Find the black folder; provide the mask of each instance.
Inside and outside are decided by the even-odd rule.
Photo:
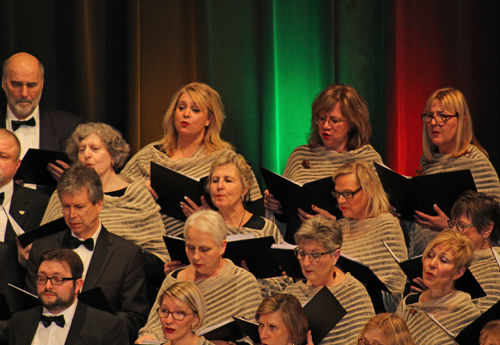
[[[243,331],[234,320],[231,319],[203,330],[197,332],[199,336],[204,336],[208,340],[221,340],[234,342],[245,337],[245,335]]]
[[[454,202],[467,190],[472,190],[477,191],[472,174],[470,170],[464,170],[420,176],[408,178],[393,171],[384,166],[374,162],[379,177],[386,193],[388,194],[390,203],[395,207],[397,212],[406,220],[413,221],[416,210],[429,215],[437,215],[432,206],[436,203],[444,213],[449,216]]]
[[[325,285],[313,298],[309,300],[303,308],[307,318],[312,335],[314,345],[315,344],[319,344],[330,331],[340,322],[347,312],[336,298]]]
[[[305,279],[302,271],[301,266],[294,252],[293,248],[287,248],[272,246],[268,251],[286,274],[288,276],[297,279]]]
[[[9,320],[11,317],[12,316],[5,296],[3,293],[0,293],[0,321],[7,320]]]
[[[205,191],[205,187],[208,176],[197,179],[183,174],[164,166],[151,161],[151,186],[159,196],[157,202],[161,208],[161,212],[184,222],[187,218],[180,207],[180,202],[185,201],[184,197],[188,197],[199,206],[201,196],[205,196],[205,201],[214,209],[211,199],[210,194]]]
[[[37,149],[29,148],[23,159],[15,177],[15,180],[21,179],[26,183],[44,185],[56,186],[57,182],[47,169],[48,164],[52,163],[57,165],[56,160],[60,160],[70,165],[71,165],[71,161],[64,152]]]
[[[34,229],[28,231],[23,234],[19,235],[18,238],[23,247],[25,247],[30,244],[36,240],[62,231],[68,229],[68,227],[63,217],[62,217],[55,220],[38,227]]]
[[[292,217],[297,217],[298,207],[310,214],[316,214],[310,206],[314,205],[327,211],[332,214],[340,216],[341,213],[337,206],[337,201],[330,192],[334,190],[334,183],[331,177],[328,177],[317,180],[304,183],[298,183],[284,177],[265,168],[261,167],[261,171],[267,187],[270,192],[280,203],[282,207],[281,211]]]
[[[228,241],[224,257],[230,259],[236,266],[240,266],[244,259],[250,271],[258,278],[266,278],[280,276],[282,272],[278,264],[266,250],[266,248],[270,248],[274,241],[272,236],[257,238],[251,238],[232,240]],[[179,261],[183,264],[190,265],[185,251],[185,240],[177,237],[164,237],[165,243],[172,261]]]
[[[7,289],[5,293],[9,295],[13,301],[15,301],[17,305],[22,311],[26,310],[31,309],[40,305],[38,297],[20,288],[9,283]]]
[[[479,339],[480,333],[483,327],[490,321],[500,319],[500,301],[492,306],[479,317],[462,330],[455,338],[456,342],[461,345],[479,345]]]
[[[246,335],[251,339],[254,344],[260,344],[260,336],[258,328],[259,328],[259,324],[245,319],[240,317],[233,317],[233,318],[235,322]]]
[[[117,315],[114,309],[100,287],[96,287],[91,289],[84,291],[79,294],[78,299],[89,306],[100,310],[108,312],[114,315]]]
[[[391,293],[384,283],[381,281],[369,267],[363,264],[341,254],[337,262],[337,266],[341,268],[345,272],[350,272],[352,276],[361,282],[368,288],[385,291]]]

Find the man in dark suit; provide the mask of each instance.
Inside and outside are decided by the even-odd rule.
[[[138,331],[145,323],[148,313],[148,302],[146,294],[146,281],[143,266],[143,257],[141,249],[131,242],[108,232],[101,224],[99,217],[103,201],[103,192],[101,180],[95,170],[77,163],[64,172],[58,183],[57,192],[60,199],[65,220],[70,229],[35,241],[30,252],[27,268],[26,289],[32,292],[36,291],[35,275],[37,271],[39,255],[44,252],[53,248],[70,248],[80,255],[85,266],[83,291],[99,286],[102,290],[119,317],[125,322],[131,343],[137,338]]]
[[[39,265],[36,277],[37,287],[37,294],[42,306],[14,314],[9,334],[9,343],[19,345],[29,345],[33,343],[42,344],[61,345],[66,344],[70,345],[79,344],[105,345],[110,344],[122,345],[128,343],[124,324],[118,317],[110,313],[98,310],[84,304],[77,299],[78,294],[84,283],[82,278],[83,270],[83,263],[79,256],[70,249],[54,249],[43,254],[39,259]]]
[[[15,174],[20,164],[20,145],[16,136],[11,132],[4,129],[0,129],[0,229],[0,241],[5,242],[17,249],[16,240],[17,233],[16,224],[20,226],[22,230],[30,230],[39,226],[49,200],[48,196],[38,191],[15,184],[13,180]]]

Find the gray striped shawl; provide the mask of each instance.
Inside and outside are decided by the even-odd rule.
[[[407,251],[403,233],[400,226],[398,219],[388,213],[384,213],[377,217],[360,220],[352,220],[344,218],[338,221],[342,225],[343,238],[341,253],[354,257],[370,268],[377,276],[388,288],[393,294],[383,293],[383,299],[386,310],[390,312],[395,312],[403,296],[406,280],[406,276],[397,263],[385,247],[382,242],[383,241],[390,247],[399,260],[404,261],[408,259]]]
[[[254,276],[243,269],[236,266],[229,260],[225,259],[226,263],[218,276],[210,278],[194,281],[194,283],[200,290],[204,296],[207,308],[207,314],[203,324],[199,330],[215,325],[229,319],[233,316],[245,317],[249,320],[253,320],[257,308],[261,302],[261,298],[258,285]],[[139,332],[139,337],[149,334],[156,338],[156,340],[165,340],[157,310],[159,304],[157,300],[152,308],[146,325]],[[167,276],[162,285],[159,294],[167,288],[179,281],[171,275],[183,269],[180,269]]]
[[[455,344],[445,332],[423,313],[433,314],[437,321],[456,336],[459,332],[476,319],[481,314],[472,302],[469,294],[460,291],[456,291],[441,298],[425,303],[418,302],[410,304],[406,304],[407,299],[416,294],[411,294],[406,297],[398,308],[398,313],[406,322],[414,340],[417,345],[451,345]]]
[[[133,182],[127,188],[124,195],[120,197],[115,197],[104,195],[104,200],[102,209],[99,217],[104,226],[112,233],[131,241],[143,249],[155,254],[165,262],[170,261],[167,250],[162,237],[165,233],[159,211],[160,207],[155,202],[148,190],[145,187],[143,182]],[[60,201],[55,191],[50,200],[41,223],[44,224],[63,216]]]
[[[175,170],[179,172],[195,178],[200,178],[208,175],[212,161],[223,151],[208,154],[202,146],[188,158],[173,160],[154,146],[161,145],[161,140],[150,144],[139,151],[127,164],[120,174],[133,180],[146,181],[150,176],[150,163],[152,161]],[[184,222],[163,214],[162,219],[167,235],[180,236],[183,232]],[[254,201],[262,198],[259,186],[252,171],[253,178],[252,185],[250,192],[250,200]],[[199,200],[194,202],[199,203]]]
[[[473,301],[482,313],[489,309],[493,305],[500,300],[500,268],[492,253],[492,248],[486,249],[474,252],[474,259],[470,267],[470,270],[481,286],[487,295],[485,297],[477,299]],[[500,256],[500,247],[493,247],[493,250]]]
[[[366,323],[374,314],[372,303],[368,294],[362,284],[348,273],[343,283],[329,288],[332,293],[346,310],[347,314],[343,318],[320,343],[314,345],[353,345],[357,344],[357,338],[361,330]],[[287,288],[284,292],[296,296],[302,305],[317,293],[322,288],[305,285],[303,282],[297,282]]]

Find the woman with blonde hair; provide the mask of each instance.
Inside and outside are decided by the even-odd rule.
[[[388,345],[415,345],[415,343],[405,322],[405,321],[395,314],[389,313],[381,313],[372,317],[364,326],[358,338],[358,345],[369,345],[373,344]]]
[[[153,196],[157,198],[156,192],[150,188],[150,163],[154,162],[195,178],[200,178],[207,175],[212,161],[221,153],[228,150],[232,150],[232,146],[220,138],[220,133],[225,116],[222,102],[218,93],[205,83],[194,82],[184,86],[174,95],[163,120],[164,136],[162,140],[151,143],[139,151],[126,165],[120,174],[133,180],[145,181]],[[168,235],[179,236],[182,232],[184,222],[163,214],[163,222]],[[249,193],[249,199],[252,204],[262,197],[259,187],[253,175],[252,177],[252,187]],[[192,200],[199,205],[201,200]]]
[[[406,280],[406,276],[384,245],[387,244],[400,261],[404,261],[408,259],[407,251],[403,232],[398,219],[389,212],[390,207],[388,199],[376,174],[368,162],[361,161],[354,161],[345,164],[339,168],[332,177],[335,183],[335,189],[332,193],[337,199],[338,205],[344,216],[339,222],[342,228],[344,241],[343,246],[343,253],[355,258],[365,265],[371,268],[374,273],[387,287],[391,293],[382,291],[382,303],[380,303],[380,290],[367,289],[374,300],[379,300],[375,305],[378,312],[383,311],[394,312],[402,298]]]
[[[423,153],[420,161],[421,165],[420,174],[426,175],[470,169],[478,191],[493,196],[500,197],[500,184],[497,173],[488,158],[488,154],[475,137],[473,131],[472,116],[469,110],[465,97],[459,90],[450,87],[437,90],[429,97],[424,112],[421,116],[423,123]],[[448,216],[442,212],[438,205],[434,205],[436,216],[429,215],[416,211],[415,220],[418,226],[414,223],[407,223],[407,229],[410,239],[410,256],[415,256],[421,254],[426,245],[432,237],[436,235],[435,231],[439,231],[447,227]]]
[[[480,333],[480,336],[479,341],[480,345],[500,345],[500,320],[494,320],[489,322],[483,327],[483,328]]]
[[[481,313],[472,302],[469,294],[456,290],[454,282],[463,275],[466,269],[470,267],[473,257],[474,245],[470,239],[457,231],[450,229],[445,229],[432,239],[427,246],[422,257],[423,268],[422,275],[424,284],[429,288],[421,293],[413,293],[408,295],[399,306],[398,313],[406,322],[416,344],[429,345],[438,345],[455,344],[454,340],[439,326],[429,318],[429,314],[450,333],[457,334],[478,317]]]
[[[296,182],[302,183],[331,176],[342,164],[355,160],[374,161],[382,164],[382,159],[370,144],[371,136],[371,128],[369,120],[369,111],[364,100],[352,86],[341,84],[332,84],[324,89],[315,99],[312,105],[311,127],[308,144],[297,147],[291,154],[286,165],[283,176]],[[287,230],[285,240],[292,242],[294,233],[300,226],[301,222],[312,216],[299,209],[296,217],[287,217],[281,213],[279,201],[274,198],[267,190],[265,196],[265,205],[268,211],[267,218],[274,218],[282,224],[287,224]],[[325,211],[313,205],[313,210],[328,217]]]

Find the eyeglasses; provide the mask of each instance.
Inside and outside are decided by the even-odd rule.
[[[368,343],[370,342],[363,340],[365,339],[358,339],[358,345],[384,345],[376,341],[372,343]]]
[[[62,206],[63,210],[62,211],[64,215],[68,215],[69,216],[72,214],[74,214],[80,217],[85,216],[88,212],[89,211],[91,206],[88,207],[87,210],[83,211],[84,210],[71,210],[70,207],[66,207]],[[63,208],[67,208],[66,210]]]
[[[310,261],[314,262],[318,262],[321,258],[324,255],[332,253],[332,251],[324,252],[309,252],[311,253],[306,252],[298,247],[297,246],[294,250],[295,255],[298,259],[299,260],[304,260],[306,256],[308,256]]]
[[[160,318],[168,318],[169,315],[172,315],[173,319],[177,321],[183,321],[186,316],[188,315],[195,314],[193,313],[187,313],[183,311],[177,310],[179,311],[170,311],[166,309],[160,308],[156,309],[158,313]]]
[[[349,121],[347,120],[340,120],[324,116],[317,116],[316,119],[316,124],[319,125],[323,125],[328,121],[329,124],[333,126],[337,126],[344,122]]]
[[[355,194],[359,192],[362,188],[361,186],[360,188],[352,192],[345,192],[331,191],[332,196],[336,198],[340,198],[340,196],[342,196],[346,199],[350,199],[354,197]]]
[[[36,282],[41,285],[46,285],[46,284],[50,279],[51,284],[54,285],[62,285],[65,281],[74,280],[76,279],[72,277],[68,278],[58,277],[36,276]]]
[[[450,220],[447,221],[449,227],[451,228],[456,227],[456,229],[463,233],[465,230],[465,228],[474,227],[474,224],[466,224],[468,225],[460,224],[456,224]]]
[[[434,113],[425,114],[421,114],[421,118],[424,123],[431,123],[433,119],[434,119],[436,123],[444,123],[453,117],[458,117],[458,112],[455,112],[455,115],[449,115],[442,113],[438,113],[432,114]]]

